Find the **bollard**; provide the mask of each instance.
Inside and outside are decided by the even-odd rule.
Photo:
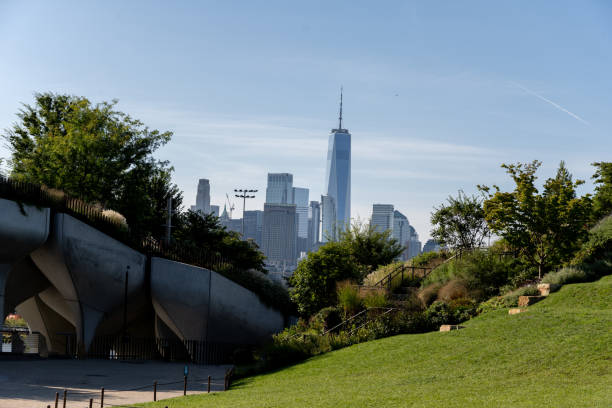
[[[185,375],[184,378],[184,396],[186,395],[187,391],[187,375]]]
[[[101,403],[100,401],[101,408],[105,407],[104,406],[104,396],[105,390],[103,386],[101,389]]]
[[[67,392],[67,390],[64,390],[63,397],[63,408],[66,408]]]
[[[59,392],[56,392],[55,397],[55,403],[54,407],[57,408],[58,408],[59,394]]]
[[[209,374],[208,378],[207,393],[210,393],[211,389],[211,377]]]
[[[157,381],[155,381],[153,386],[154,390],[153,402],[154,401],[158,400],[156,399],[157,393]]]
[[[90,398],[89,403],[89,408],[93,408],[93,398]]]

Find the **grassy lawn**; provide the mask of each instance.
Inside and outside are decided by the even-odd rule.
[[[231,391],[209,395],[191,396],[142,405],[148,407],[186,408],[191,407],[310,407],[550,407],[612,407],[612,275],[594,283],[567,285],[547,299],[529,308],[528,312],[509,317],[506,310],[488,313],[465,323],[466,329],[453,332],[397,336],[357,345],[310,359],[304,363],[269,374],[241,380],[232,385]]]

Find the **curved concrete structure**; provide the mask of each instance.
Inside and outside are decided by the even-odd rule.
[[[7,303],[6,294],[6,286],[9,275],[13,273],[14,264],[24,258],[31,252],[46,241],[49,233],[50,217],[50,210],[46,208],[38,208],[34,206],[24,205],[8,200],[0,199],[0,315],[0,320],[4,321],[5,314],[13,310],[6,310]]]
[[[281,313],[263,304],[254,293],[213,271],[160,258],[151,258],[151,295],[155,311],[159,319],[181,339],[236,344],[255,344],[283,329],[284,318]]]
[[[123,338],[168,340],[170,345],[175,340],[203,342],[217,347],[217,343],[234,344],[256,344],[284,328],[284,318],[280,312],[263,304],[256,294],[213,271],[161,258],[147,257],[83,222],[64,213],[52,214],[51,209],[17,204],[12,201],[0,199],[0,316],[15,310],[25,318],[32,330],[40,332],[50,353],[74,353],[66,348],[73,344],[67,340],[76,336],[78,351],[81,355],[88,350],[95,336],[99,336],[92,350],[104,354],[110,346],[115,352],[128,345]],[[198,343],[188,342],[180,353],[187,352],[196,360],[195,354],[203,352]],[[162,355],[167,351],[177,353],[174,349],[159,349]],[[128,290],[125,296],[126,271],[128,275]]]
[[[39,332],[44,338],[46,347],[41,351],[41,355],[45,357],[48,353],[61,354],[70,354],[68,348],[68,336],[74,334],[74,327],[67,321],[42,302],[39,296],[34,296],[19,304],[16,309],[18,314],[22,316],[28,323],[31,330],[35,332]]]
[[[128,300],[144,291],[146,257],[96,229],[68,215],[59,213],[55,215],[53,221],[53,230],[47,242],[31,254],[32,260],[57,290],[67,305],[54,308],[68,321],[75,323],[77,339],[80,351],[87,350],[95,334],[98,326],[106,314],[113,312],[123,304],[126,272],[129,272],[128,285]]]

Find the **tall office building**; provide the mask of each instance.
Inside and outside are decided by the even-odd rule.
[[[211,212],[210,205],[210,184],[208,179],[199,179],[196,200],[195,210],[203,212],[204,214],[208,214]]]
[[[425,244],[422,249],[422,253],[432,252],[439,251],[441,248],[439,244],[436,240],[432,239],[429,239]]]
[[[298,237],[307,238],[308,236],[308,216],[309,194],[309,189],[297,187],[293,187],[293,199],[291,203],[296,205],[296,211],[298,219],[298,224],[297,233]]]
[[[317,245],[320,241],[320,230],[321,210],[320,203],[316,201],[311,201],[309,208],[309,232],[308,236],[309,244],[309,251],[315,249]]]
[[[266,192],[266,203],[275,204],[291,204],[293,201],[293,175],[288,173],[268,173],[268,176]]]
[[[323,211],[323,222],[324,226],[335,225],[339,228],[343,229],[350,223],[351,205],[351,135],[348,130],[342,128],[342,92],[341,90],[339,125],[337,129],[332,129],[329,138],[326,172],[325,187],[325,195],[333,199],[335,207],[334,215],[335,219],[333,223],[326,219],[326,213],[329,217],[332,213]]]
[[[410,238],[408,242],[407,248],[408,252],[408,259],[410,259],[420,254],[421,252],[421,242],[419,241],[419,237],[415,229],[411,226],[409,226],[410,232]]]
[[[261,248],[263,239],[263,217],[264,211],[258,210],[254,210],[250,211],[244,211],[244,239],[253,239],[257,245]]]
[[[398,243],[404,247],[404,251],[399,257],[399,259],[404,260],[409,259],[409,254],[408,247],[410,239],[411,234],[410,225],[408,219],[400,211],[395,210],[393,214],[393,238],[397,240]]]
[[[394,206],[390,204],[373,204],[372,216],[370,222],[371,225],[377,230],[381,232],[388,230],[393,231],[394,221]]]
[[[321,235],[321,242],[324,243],[336,240],[337,236],[336,208],[336,207],[334,198],[328,195],[321,195],[321,214],[322,218]]]
[[[297,238],[297,256],[300,257],[308,252],[308,214],[309,192],[308,188],[293,187],[293,198],[292,203],[296,205],[296,216],[297,226],[296,230]]]
[[[272,204],[264,203],[263,226],[263,252],[266,257],[266,264],[272,273],[276,271],[284,272],[293,271],[296,265],[296,229],[297,225],[296,208],[295,204]]]

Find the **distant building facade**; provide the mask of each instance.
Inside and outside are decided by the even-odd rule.
[[[266,203],[273,204],[293,204],[293,175],[289,173],[268,173],[268,176],[266,192]]]
[[[211,212],[210,203],[210,184],[208,179],[199,179],[197,191],[196,200],[195,210],[200,211],[205,214],[209,214]]]
[[[263,219],[264,211],[258,210],[254,210],[250,211],[244,211],[244,239],[252,239],[261,249],[263,240]]]
[[[309,189],[298,187],[293,187],[293,198],[292,203],[296,205],[297,229],[296,228],[297,238],[297,253],[298,257],[304,256],[308,251],[308,233]]]
[[[372,214],[370,222],[371,226],[381,233],[387,230],[393,232],[394,220],[394,206],[391,204],[373,204],[372,210]]]
[[[410,229],[410,225],[407,217],[400,212],[394,209],[393,218],[393,238],[397,240],[398,243],[404,247],[404,251],[402,253],[398,259],[405,260],[409,259],[409,252],[408,247],[410,239],[411,230]]]
[[[216,205],[210,205],[210,212],[217,217],[221,216],[220,215],[220,206]]]
[[[409,226],[410,230],[410,239],[408,242],[407,251],[408,249],[408,259],[410,259],[420,254],[421,252],[421,242],[419,241],[419,237],[415,229],[411,225]]]
[[[283,277],[289,276],[296,267],[297,251],[297,217],[295,204],[274,204],[264,203],[263,226],[263,252],[266,257],[266,264],[271,274]]]
[[[321,214],[322,218],[321,235],[321,242],[324,243],[336,240],[337,225],[336,216],[336,206],[333,197],[326,195],[321,195]]]
[[[308,222],[309,230],[308,238],[309,242],[309,251],[316,250],[317,245],[320,241],[321,210],[320,202],[315,201],[311,201],[309,207],[309,218]]]
[[[438,251],[442,248],[441,247],[437,241],[433,239],[429,239],[424,245],[422,251],[422,253],[433,252]]]

